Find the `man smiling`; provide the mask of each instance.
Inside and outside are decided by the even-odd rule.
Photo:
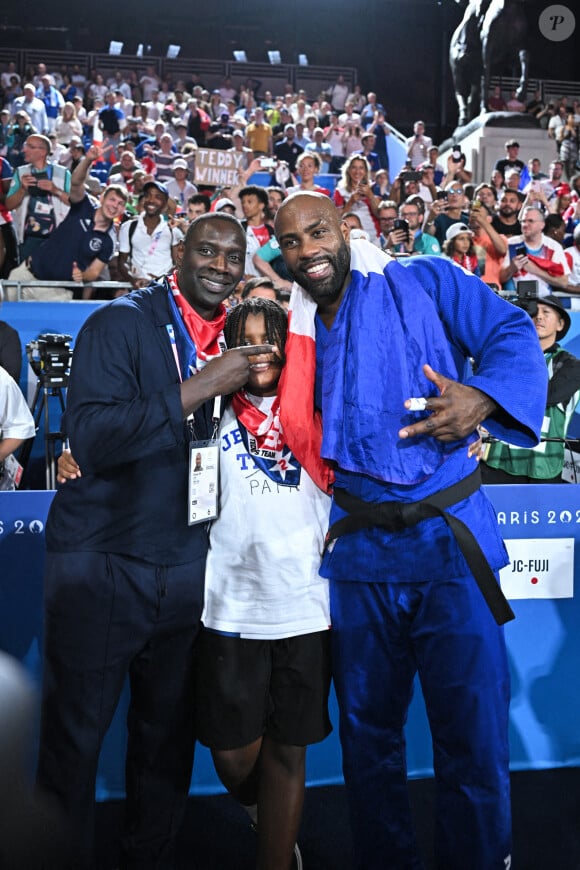
[[[119,270],[122,280],[132,283],[134,288],[145,287],[151,279],[168,272],[177,261],[178,249],[182,236],[178,229],[170,227],[163,217],[163,213],[167,206],[169,195],[167,188],[158,181],[149,181],[143,187],[143,213],[131,221],[125,222],[121,227],[119,242]]]
[[[188,442],[205,440],[212,434],[213,397],[235,391],[248,380],[248,357],[261,353],[258,346],[223,352],[224,300],[233,292],[243,273],[246,239],[237,219],[224,215],[208,214],[194,221],[187,233],[181,268],[160,281],[102,307],[89,318],[78,336],[63,425],[83,473],[56,492],[48,518],[45,590],[45,661],[38,784],[60,802],[70,823],[72,854],[69,866],[79,870],[94,867],[94,789],[99,752],[128,674],[131,686],[126,774],[127,807],[122,867],[143,870],[170,866],[174,841],[183,817],[193,761],[192,655],[200,624],[207,539],[205,524],[188,526]]]
[[[276,213],[276,233],[287,268],[297,283],[293,292],[280,403],[293,396],[288,417],[281,415],[287,444],[305,466],[304,437],[296,422],[312,414],[313,396],[322,413],[321,457],[332,462],[336,476],[327,547],[320,574],[330,580],[334,678],[341,716],[340,731],[357,866],[361,870],[420,867],[406,788],[404,726],[416,671],[421,680],[433,736],[437,793],[436,864],[449,870],[481,870],[509,866],[511,847],[508,752],[509,672],[501,624],[514,616],[498,588],[496,571],[508,562],[492,508],[479,487],[478,465],[470,449],[478,423],[526,447],[537,443],[544,407],[546,371],[532,324],[526,314],[498,298],[478,279],[439,257],[412,257],[402,266],[362,239],[345,243],[335,207],[321,195],[305,193],[289,197]],[[312,360],[311,337],[316,339],[316,372],[305,373],[299,359]],[[476,375],[465,377],[467,355],[476,359]],[[525,372],[515,363],[525,358]]]

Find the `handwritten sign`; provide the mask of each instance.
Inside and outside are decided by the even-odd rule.
[[[207,186],[231,187],[239,184],[239,171],[243,169],[243,162],[245,154],[240,152],[201,148],[196,152],[195,171],[195,183]]]

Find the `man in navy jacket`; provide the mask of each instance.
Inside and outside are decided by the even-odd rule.
[[[194,733],[191,689],[193,649],[200,624],[207,536],[207,524],[188,526],[188,443],[211,437],[213,398],[234,391],[246,382],[253,347],[223,351],[224,300],[233,292],[244,271],[246,237],[237,219],[212,213],[198,218],[188,230],[181,267],[163,280],[104,306],[89,318],[76,340],[64,426],[82,472],[57,492],[47,522],[47,556],[45,586],[45,665],[38,784],[60,802],[69,820],[73,850],[69,864],[77,870],[94,867],[94,791],[99,752],[128,674],[131,688],[126,767],[127,812],[121,864],[123,868],[171,868],[174,839],[183,817],[193,762]]]

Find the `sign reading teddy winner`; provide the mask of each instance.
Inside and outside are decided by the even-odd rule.
[[[201,148],[196,151],[195,162],[195,183],[210,186],[233,186],[239,183],[239,171],[243,169],[242,162],[246,154],[235,152]]]

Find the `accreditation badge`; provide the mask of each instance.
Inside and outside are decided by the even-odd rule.
[[[218,507],[219,442],[213,439],[211,440],[190,442],[189,459],[188,510],[188,525],[209,521],[217,517]]]

